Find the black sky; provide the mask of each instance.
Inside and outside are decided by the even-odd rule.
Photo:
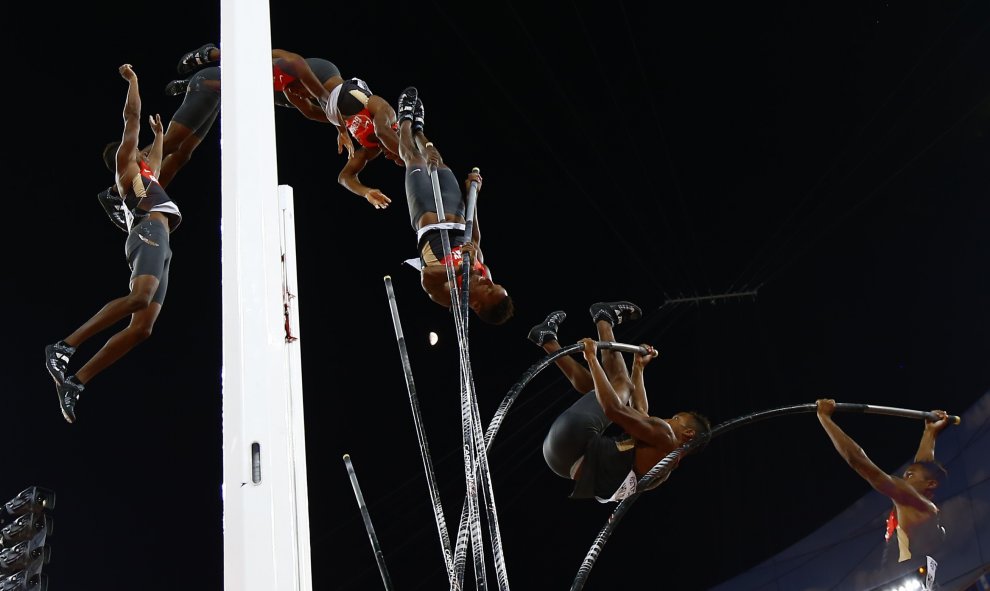
[[[694,407],[718,423],[759,410],[812,402],[818,397],[961,414],[990,387],[988,236],[990,148],[990,4],[953,0],[920,8],[893,3],[651,3],[558,4],[272,3],[272,45],[333,62],[392,103],[407,84],[420,88],[428,133],[459,177],[478,165],[485,178],[478,215],[487,263],[516,300],[517,316],[503,327],[470,322],[470,354],[481,413],[486,422],[512,386],[543,354],[524,337],[551,309],[569,312],[559,336],[566,345],[592,333],[589,304],[627,298],[644,308],[642,320],[616,328],[619,341],[654,344],[662,354],[646,373],[652,411],[663,416]],[[221,457],[220,123],[168,189],[186,217],[172,239],[174,258],[168,296],[152,339],[87,385],[76,425],[63,422],[41,363],[43,345],[65,336],[128,285],[122,234],[108,223],[94,196],[113,181],[100,156],[104,143],[119,138],[125,86],[116,67],[131,62],[140,79],[145,114],[171,115],[180,101],[163,93],[181,54],[219,37],[219,6],[211,3],[74,5],[57,8],[37,2],[6,27],[13,61],[6,112],[9,262],[5,463],[0,494],[9,498],[33,483],[58,493],[49,577],[55,589],[220,589],[222,584]],[[398,166],[375,161],[361,178],[393,197],[393,208],[379,212],[335,183],[341,164],[332,129],[277,108],[279,182],[294,187],[314,584],[315,589],[381,589],[380,575],[340,456],[351,454],[392,579],[398,589],[443,589],[446,578],[383,279],[392,275],[424,424],[449,526],[455,528],[464,494],[457,352],[452,317],[420,292],[417,274],[400,263],[415,253]],[[592,572],[586,589],[649,588],[706,589],[785,549],[868,492],[868,486],[845,466],[809,413],[736,430],[681,466],[665,485],[640,498],[610,539]],[[552,367],[535,378],[509,412],[489,456],[510,583],[517,589],[566,589],[613,506],[568,499],[569,485],[548,471],[539,446],[553,418],[573,399]],[[851,415],[838,418],[877,464],[892,471],[913,454],[922,426],[902,418]],[[671,298],[756,290],[758,296],[720,304],[661,306]],[[86,359],[108,335],[86,342],[77,358]]]

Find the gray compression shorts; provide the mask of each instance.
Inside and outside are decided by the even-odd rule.
[[[593,390],[582,396],[558,417],[551,426],[543,444],[543,452],[547,465],[559,476],[570,479],[570,470],[574,463],[583,456],[590,441],[600,436],[611,423],[602,410]]]
[[[432,183],[427,167],[425,165],[406,168],[405,186],[410,219],[413,229],[418,230],[418,223],[421,216],[428,212],[436,213],[436,201],[434,196]],[[438,178],[443,207],[446,215],[453,214],[465,218],[466,206],[461,189],[456,177],[450,169],[441,167],[438,171]]]
[[[600,497],[609,499],[631,470],[635,454],[633,450],[619,451],[615,439],[604,433],[612,423],[606,416],[598,401],[594,390],[585,394],[554,421],[543,443],[543,452],[546,463],[558,476],[569,479],[571,467],[583,456],[580,476],[570,497],[575,499]]]
[[[190,78],[188,88],[181,104],[171,119],[193,130],[195,135],[201,139],[205,137],[214,123],[219,113],[220,107],[220,67],[213,66],[202,69]]]
[[[137,276],[144,275],[152,275],[159,279],[159,285],[151,301],[162,304],[167,290],[170,262],[173,255],[169,243],[169,233],[166,227],[161,221],[147,218],[134,226],[129,233],[125,246],[125,253],[131,272],[130,281],[131,285]]]
[[[339,69],[334,63],[322,58],[305,58],[306,63],[310,66],[310,68],[321,83],[326,83],[327,80],[336,76],[341,76]],[[288,100],[285,96],[284,92],[275,92],[274,95],[275,104],[282,107],[295,108]]]

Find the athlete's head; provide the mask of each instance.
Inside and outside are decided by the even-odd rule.
[[[489,277],[473,276],[470,284],[469,305],[481,320],[489,324],[500,325],[509,320],[514,315],[514,303],[504,287],[491,281]]]
[[[935,490],[947,475],[947,471],[942,465],[934,461],[929,462],[916,462],[909,465],[901,477],[918,492],[930,499],[934,497]]]
[[[701,443],[692,449],[692,452],[698,452],[706,446],[711,433],[710,422],[706,417],[695,411],[684,411],[676,414],[672,417],[665,420],[672,429],[677,440],[682,445],[690,441],[701,438]]]
[[[106,144],[103,151],[103,159],[106,166],[110,171],[116,173],[116,155],[122,142],[118,140]],[[143,161],[147,163],[153,144],[151,144],[142,149],[137,149],[136,160],[139,162]]]

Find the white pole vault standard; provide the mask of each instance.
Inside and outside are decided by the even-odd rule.
[[[271,41],[268,3],[260,0],[221,0],[221,45],[223,52],[221,111],[222,193],[223,461],[224,588],[228,591],[312,591],[300,359],[301,336],[299,330],[291,191],[277,189],[274,110],[271,94]]]

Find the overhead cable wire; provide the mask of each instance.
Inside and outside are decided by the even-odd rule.
[[[872,114],[847,143],[846,149],[836,155],[817,181],[804,195],[797,205],[791,209],[789,213],[771,237],[766,241],[747,266],[732,283],[729,289],[746,289],[756,283],[763,285],[768,281],[759,277],[773,264],[773,257],[766,256],[771,247],[775,248],[774,253],[783,252],[786,246],[796,238],[807,235],[801,228],[813,222],[807,214],[800,224],[792,225],[799,212],[811,203],[812,198],[834,171],[838,165],[849,153],[853,147],[861,147],[859,140],[885,110],[935,48],[939,46],[948,33],[959,21],[967,9],[976,3],[971,1],[956,13],[955,17],[925,49],[914,64],[874,110]],[[875,146],[846,173],[842,180],[847,179],[863,165],[868,157],[877,148]],[[746,277],[759,261],[760,266],[747,280]],[[786,230],[790,230],[786,237],[780,238]]]

